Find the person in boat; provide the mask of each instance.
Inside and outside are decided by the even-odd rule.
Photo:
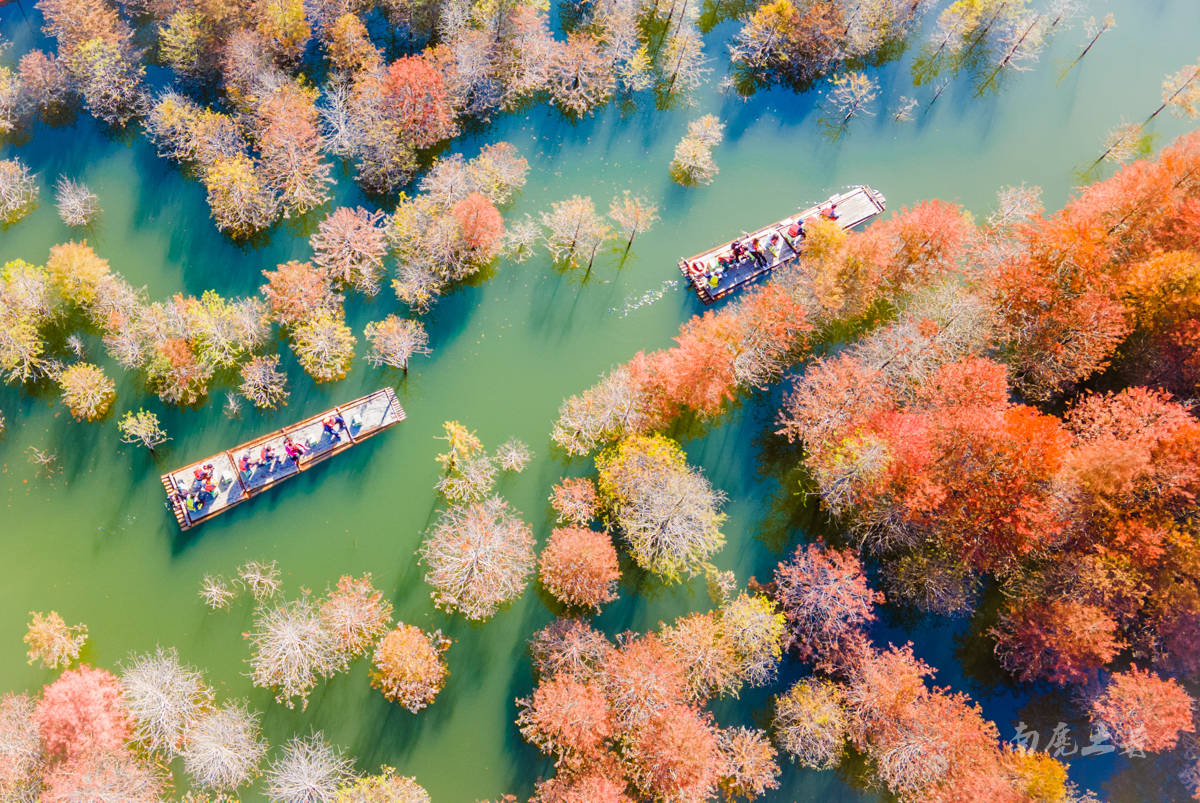
[[[831,203],[829,206],[821,210],[821,216],[826,219],[836,221],[840,216],[836,210],[836,204]]]
[[[202,506],[195,493],[188,493],[184,499],[184,505],[185,509],[191,512],[195,512]]]
[[[740,241],[734,240],[730,246],[730,250],[736,262],[742,262],[747,256],[747,250],[745,245]]]
[[[783,241],[778,231],[773,231],[767,239],[766,248],[772,257],[772,261],[780,255],[783,245]]]
[[[216,498],[216,487],[210,482],[206,481],[201,489],[194,496],[196,504],[201,507],[205,505],[210,501]]]
[[[323,420],[323,432],[328,434],[331,440],[335,443],[341,441],[341,430],[345,430],[348,434],[348,428],[343,417],[339,414],[328,417]]]
[[[769,263],[761,248],[759,240],[756,236],[750,240],[749,249],[750,254],[758,266],[764,268],[768,267]]]
[[[294,464],[299,465],[300,459],[304,452],[304,448],[294,442],[290,436],[285,436],[284,443],[284,450],[287,456]]]
[[[736,266],[737,263],[735,257],[731,254],[722,254],[717,257],[717,262],[718,268],[722,273],[731,269]]]
[[[262,465],[268,465],[274,462],[276,458],[274,450],[268,444],[261,449],[259,464]]]
[[[251,459],[249,453],[243,453],[240,458],[237,465],[239,470],[244,478],[248,478],[252,473],[255,465]]]

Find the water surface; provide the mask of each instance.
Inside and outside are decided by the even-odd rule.
[[[626,188],[658,202],[663,220],[621,261],[618,250],[600,256],[590,276],[556,270],[542,254],[523,264],[502,263],[488,281],[454,291],[427,316],[433,355],[415,359],[408,377],[356,363],[346,381],[315,387],[280,343],[292,385],[291,404],[281,412],[226,418],[220,393],[198,410],[165,409],[119,370],[117,412],[143,405],[158,412],[173,440],[155,456],[118,443],[113,417],[100,424],[75,424],[51,395],[0,388],[0,406],[10,425],[0,444],[0,545],[7,569],[0,590],[0,689],[36,689],[54,676],[23,663],[26,611],[54,609],[91,629],[85,660],[110,668],[131,652],[174,644],[184,660],[203,668],[221,696],[247,697],[260,710],[272,745],[311,726],[351,752],[365,771],[384,763],[417,777],[439,803],[531,790],[533,781],[553,768],[515,732],[513,700],[532,688],[524,641],[552,616],[536,589],[482,627],[434,611],[413,554],[435,512],[436,436],[444,419],[464,421],[491,447],[514,435],[531,444],[537,456],[523,475],[502,479],[500,490],[545,539],[551,524],[546,498],[556,479],[591,468],[553,453],[547,436],[560,401],[641,348],[660,348],[701,305],[678,282],[675,260],[854,183],[870,183],[896,208],[934,197],[959,202],[977,216],[988,215],[998,187],[1024,182],[1043,186],[1048,209],[1061,207],[1113,124],[1142,118],[1157,106],[1162,76],[1195,59],[1200,4],[1159,0],[1094,2],[1087,13],[1115,12],[1117,25],[1060,85],[1056,76],[1086,40],[1078,26],[1059,35],[1031,71],[1011,76],[998,95],[977,99],[968,83],[956,83],[912,123],[895,123],[887,112],[901,94],[912,94],[910,56],[876,69],[885,109],[832,143],[817,126],[819,93],[764,92],[746,101],[717,91],[732,25],[725,23],[706,38],[717,69],[691,109],[613,108],[575,125],[540,107],[452,143],[469,157],[488,141],[511,140],[532,163],[528,187],[506,215],[534,214],[570,194],[591,195],[600,208]],[[200,186],[164,160],[141,138],[114,139],[84,118],[68,128],[37,127],[26,144],[0,146],[0,157],[17,154],[41,175],[43,206],[0,236],[0,258],[43,262],[50,246],[73,236],[53,212],[50,188],[59,173],[82,179],[99,195],[104,211],[88,242],[122,274],[157,298],[214,288],[228,296],[255,292],[263,269],[310,254],[303,225],[284,223],[254,247],[233,244],[213,229]],[[368,688],[365,662],[317,689],[306,712],[286,710],[244,675],[249,605],[210,614],[195,594],[205,573],[228,573],[249,559],[280,561],[289,594],[322,590],[342,573],[372,572],[404,621],[451,635],[449,684],[433,706],[415,717]],[[404,424],[200,528],[181,534],[163,504],[159,473],[385,385],[395,384],[409,416]],[[773,564],[817,527],[812,505],[793,494],[795,452],[769,435],[778,391],[749,400],[715,426],[683,441],[689,455],[729,497],[728,544],[715,561],[744,581],[768,576]],[[999,684],[985,657],[955,641],[967,623],[888,616],[875,633],[881,639],[912,640],[945,682],[976,697],[1007,739],[1030,691]],[[596,622],[609,633],[646,628],[709,604],[701,583],[665,588],[629,574],[615,603]],[[727,137],[715,154],[721,173],[707,189],[684,189],[670,182],[666,167],[689,119],[711,111],[727,122]],[[870,800],[837,774],[786,769],[772,801]],[[801,670],[789,662],[778,685],[714,707],[721,723],[765,722],[767,698]],[[1097,791],[1128,762],[1075,757],[1071,775]],[[347,310],[355,331],[399,307],[387,290],[371,302],[352,297]],[[0,11],[0,32],[17,43],[8,60],[38,40],[13,5]],[[38,478],[25,453],[30,445],[56,452],[63,471],[52,479]],[[1154,129],[1169,139],[1188,127],[1162,115]],[[365,202],[344,175],[337,202]],[[108,366],[98,342],[89,339],[89,358]]]

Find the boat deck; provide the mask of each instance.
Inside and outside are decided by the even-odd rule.
[[[795,259],[802,248],[802,240],[787,236],[787,229],[794,223],[816,217],[824,209],[835,204],[838,217],[837,221],[844,229],[851,229],[872,219],[884,211],[886,203],[883,195],[869,187],[860,185],[756,231],[745,234],[736,240],[759,238],[766,264],[760,264],[749,256],[721,272],[716,270],[719,256],[732,257],[731,240],[701,253],[680,261],[679,268],[702,302],[710,304]],[[773,250],[767,244],[771,234],[781,235],[777,244]]]
[[[406,415],[392,388],[386,388],[330,409],[297,423],[180,468],[160,478],[178,525],[184,530],[200,524],[324,460],[349,448],[405,419]],[[192,509],[186,505],[186,496],[194,481],[196,472],[208,465],[212,466],[212,482],[216,489],[212,497]],[[347,424],[333,435],[324,430],[323,419],[340,414]],[[305,449],[296,462],[289,458],[283,449],[286,436]],[[239,471],[236,464],[244,455],[249,457],[252,466],[248,472]]]

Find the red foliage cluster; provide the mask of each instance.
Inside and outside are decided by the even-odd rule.
[[[1139,387],[1076,398],[1061,418],[1014,401],[1009,382],[1027,399],[1048,401],[1107,364],[1117,344],[1127,342],[1130,361],[1116,366],[1112,378],[1150,378],[1168,332],[1186,332],[1200,317],[1200,227],[1197,223],[1200,135],[1189,135],[1165,150],[1157,161],[1138,163],[1090,187],[1056,216],[984,232],[975,254],[992,268],[979,278],[983,302],[928,304],[930,318],[906,314],[845,352],[809,368],[785,406],[782,432],[805,442],[807,464],[829,509],[846,520],[867,549],[887,562],[889,595],[944,612],[967,609],[982,575],[998,577],[1007,592],[992,634],[1000,661],[1019,679],[1084,684],[1127,646],[1165,672],[1192,673],[1200,670],[1200,564],[1194,506],[1200,492],[1200,422],[1162,391]],[[951,270],[969,231],[937,241],[953,217],[947,208],[925,205],[847,242],[856,252],[884,251],[899,283],[924,281]],[[974,355],[988,347],[992,323],[1009,368]],[[1177,376],[1168,385],[1193,393]]]
[[[1153,673],[1135,668],[1128,672],[1114,674],[1102,692],[1092,703],[1090,713],[1094,723],[1104,728],[1117,746],[1128,752],[1158,752],[1174,748],[1181,734],[1194,732],[1193,713],[1194,701],[1176,681],[1169,679],[1163,680]]]
[[[130,737],[129,723],[121,701],[122,686],[117,677],[103,669],[82,666],[77,669],[65,671],[57,680],[45,688],[34,712],[34,719],[48,753],[53,757],[71,760],[92,752],[111,752],[120,749]]]
[[[281,325],[292,326],[301,323],[323,310],[339,310],[340,298],[334,291],[330,274],[325,270],[309,263],[291,260],[277,266],[275,270],[262,272],[268,281],[260,290],[270,306],[273,316]]]
[[[1024,600],[1005,612],[993,633],[996,639],[996,652],[1002,663],[1021,680],[1045,679],[1060,684],[1085,682],[1116,655],[1124,645],[1117,633],[1117,622],[1102,607],[1076,601],[1060,600]]]
[[[1176,141],[1155,160],[1138,161],[1118,171],[1112,178],[1093,184],[1050,220],[1034,219],[1019,229],[1017,246],[996,264],[989,282],[995,294],[1002,338],[1013,362],[1016,385],[1031,398],[1049,398],[1106,366],[1131,327],[1145,338],[1123,368],[1135,376],[1165,378],[1172,390],[1194,392],[1196,373],[1186,378],[1193,383],[1186,387],[1162,368],[1181,358],[1185,364],[1195,358],[1195,309],[1184,321],[1172,314],[1170,283],[1180,275],[1155,272],[1150,281],[1141,266],[1163,251],[1191,251],[1193,258],[1200,244],[1200,223],[1196,194],[1200,179],[1200,134],[1193,133]]]
[[[832,549],[820,543],[797,547],[794,557],[777,565],[771,592],[787,618],[791,645],[802,659],[812,662],[826,671],[832,671],[852,660],[867,644],[865,628],[875,617],[873,605],[883,602],[883,596],[869,588],[858,557],[853,551]]]
[[[518,701],[518,725],[525,739],[556,759],[558,776],[540,784],[534,800],[543,803],[625,803],[627,788],[635,789],[641,798],[659,800],[705,800],[715,795],[726,768],[743,772],[747,767],[727,760],[721,750],[720,733],[710,715],[688,702],[685,671],[656,635],[624,636],[615,649],[595,633],[588,626],[564,620],[535,635],[532,645],[542,679],[530,697]],[[740,782],[770,786],[772,777],[739,778]],[[759,772],[777,768],[768,756],[755,767]],[[580,651],[578,644],[594,645]],[[557,669],[552,675],[541,670]],[[549,661],[547,652],[558,657]]]
[[[413,148],[426,148],[455,134],[454,114],[442,75],[425,56],[404,56],[389,64],[384,74],[381,86],[385,115],[401,131],[401,137]]]
[[[591,679],[598,676],[599,670],[612,649],[612,645],[604,635],[579,619],[564,618],[558,619],[535,633],[531,638],[529,644],[534,670],[540,678],[551,678],[563,672],[581,679]]]
[[[1004,366],[974,357],[940,366],[917,391],[919,397],[904,404],[883,387],[864,366],[854,366],[855,357],[842,357],[833,384],[818,382],[801,386],[798,396],[815,395],[790,402],[794,411],[815,408],[832,387],[835,395],[855,387],[853,409],[842,409],[840,420],[825,420],[808,440],[808,461],[840,513],[848,513],[881,550],[930,548],[971,573],[1008,569],[1032,555],[1042,554],[1059,544],[1066,522],[1056,503],[1053,482],[1063,465],[1070,445],[1069,435],[1057,419],[1008,400]]]
[[[501,215],[492,201],[479,192],[473,192],[455,204],[451,211],[458,226],[463,241],[477,256],[481,261],[485,261],[496,254],[504,229]]]
[[[543,584],[549,592],[566,605],[591,607],[598,610],[602,605],[616,599],[615,585],[620,576],[617,553],[609,534],[578,527],[555,528],[539,558],[539,574]]]
[[[926,686],[925,678],[934,673],[926,664],[915,658],[910,647],[891,647],[885,652],[866,651],[851,671],[844,691],[851,719],[850,736],[856,747],[866,754],[877,777],[890,791],[904,799],[930,801],[981,800],[1013,802],[1025,800],[1022,780],[1011,771],[1011,754],[1000,750],[997,728],[981,716],[980,709],[964,695]]]

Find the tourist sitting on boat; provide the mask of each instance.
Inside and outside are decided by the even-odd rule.
[[[773,261],[781,253],[783,245],[783,241],[778,231],[773,231],[767,240],[766,249],[771,255]]]
[[[328,434],[331,440],[335,442],[339,442],[341,438],[340,430],[349,431],[344,419],[339,413],[323,420],[323,432]]]
[[[276,456],[274,450],[268,445],[263,447],[260,453],[260,457],[259,464],[262,465],[267,466],[276,460]]]
[[[201,506],[196,494],[188,493],[184,499],[184,506],[186,510],[194,512],[198,510]]]
[[[739,262],[743,261],[745,259],[747,251],[745,246],[739,241],[734,240],[729,247],[735,260]]]
[[[723,272],[736,266],[737,263],[735,258],[730,254],[720,254],[717,258],[718,269]]]
[[[206,482],[199,492],[194,495],[196,504],[202,507],[212,500],[216,498],[216,487],[210,482]]]
[[[243,453],[238,462],[238,468],[244,477],[248,478],[252,473],[255,464],[250,459],[249,453]]]
[[[794,238],[804,239],[806,235],[805,224],[804,220],[798,219],[790,225],[786,231],[786,234]]]
[[[840,216],[836,211],[836,204],[831,203],[829,206],[821,210],[821,216],[826,219],[831,220],[837,220]]]
[[[285,436],[284,441],[284,450],[287,456],[294,464],[298,465],[300,461],[300,457],[305,451],[303,447],[295,443],[290,436]]]
[[[752,238],[750,241],[749,252],[757,265],[764,268],[768,266],[769,262],[761,249],[760,243],[758,238]]]

